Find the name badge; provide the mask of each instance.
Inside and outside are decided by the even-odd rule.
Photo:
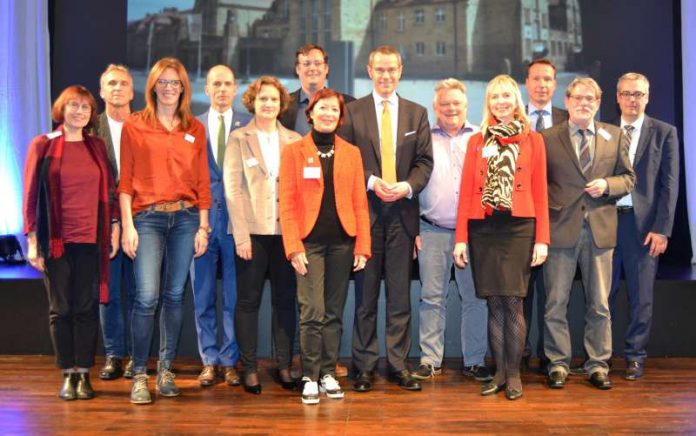
[[[492,146],[485,146],[482,150],[482,157],[484,158],[488,158],[493,157],[498,155],[498,147],[494,145]]]
[[[306,179],[319,179],[321,176],[321,167],[304,167],[304,172],[303,172],[305,180]]]
[[[188,142],[192,144],[195,142],[195,137],[192,135],[187,133],[186,135],[185,133],[184,139]]]
[[[252,157],[246,160],[247,167],[251,168],[252,167],[256,166],[259,164],[258,160],[254,157]]]
[[[50,139],[54,139],[62,135],[62,131],[58,130],[46,134],[46,137]]]
[[[609,141],[611,138],[612,137],[610,133],[603,128],[599,128],[597,131],[598,134],[602,136],[605,140]]]

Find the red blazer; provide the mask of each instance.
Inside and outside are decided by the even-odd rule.
[[[536,218],[536,242],[550,244],[550,236],[545,145],[541,134],[529,131],[519,144],[520,150],[517,160],[512,197],[512,215],[518,217],[531,217]],[[485,219],[485,211],[482,205],[482,198],[487,172],[487,160],[481,156],[484,143],[482,133],[480,132],[470,138],[468,143],[461,182],[455,238],[456,242],[468,242],[468,219]]]
[[[297,142],[291,144],[284,149],[281,155],[279,209],[281,230],[286,254],[289,259],[292,254],[305,251],[302,240],[307,237],[315,225],[321,204],[324,188],[324,181],[317,150],[310,133]],[[335,148],[333,175],[337,213],[343,229],[348,235],[356,238],[354,253],[371,257],[370,221],[361,155],[359,149],[337,136],[334,136]],[[305,168],[318,167],[320,178],[305,178]]]

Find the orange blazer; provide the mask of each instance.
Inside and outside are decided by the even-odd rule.
[[[286,254],[289,260],[294,253],[305,251],[302,240],[307,237],[315,225],[321,204],[324,188],[324,181],[317,150],[310,133],[298,141],[285,148],[281,155],[279,209],[281,230]],[[356,238],[354,253],[371,257],[370,221],[361,154],[358,148],[342,139],[338,136],[334,136],[335,149],[333,174],[337,213],[343,229],[348,235]],[[318,168],[319,178],[306,178],[305,168]]]
[[[536,231],[535,242],[540,243],[550,244],[550,236],[545,145],[541,134],[534,132],[528,132],[519,143],[520,149],[516,164],[512,197],[512,215],[518,217],[532,217],[536,219]],[[480,132],[470,138],[467,148],[461,182],[455,237],[456,242],[468,242],[468,220],[473,219],[485,219],[485,211],[482,205],[482,198],[487,172],[487,160],[481,156],[484,143],[482,133]]]

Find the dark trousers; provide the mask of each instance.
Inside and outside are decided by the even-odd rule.
[[[99,326],[98,264],[99,260],[97,244],[70,244],[65,244],[64,254],[59,258],[46,258],[44,280],[48,295],[50,332],[56,356],[56,365],[62,369],[68,369],[76,366],[80,368],[89,368],[94,365]]]
[[[328,374],[334,376],[342,332],[342,321],[353,258],[354,240],[335,244],[303,243],[308,262],[306,275],[296,274],[297,282],[297,296],[300,313],[300,335],[303,375],[315,381],[322,375]]]
[[[649,255],[649,246],[645,246],[636,226],[635,217],[633,213],[618,214],[617,245],[614,249],[612,283],[609,299],[610,308],[613,320],[620,281],[620,274],[622,267],[624,272],[629,310],[629,322],[625,336],[625,356],[627,360],[643,363],[647,356],[647,345],[649,340],[652,318],[654,282],[658,264],[658,258],[654,258]]]
[[[531,273],[527,296],[524,298],[524,314],[525,322],[528,327],[526,341],[523,356],[532,356],[535,350],[537,358],[546,359],[544,351],[544,313],[546,301],[546,292],[544,282],[543,265],[531,269]],[[535,347],[532,343],[530,336],[531,329],[533,324],[537,325],[538,338]],[[535,307],[536,309],[536,318],[533,318]]]
[[[285,369],[289,367],[292,355],[291,350],[296,322],[296,310],[295,305],[296,285],[295,274],[290,262],[286,259],[281,235],[251,235],[252,259],[247,261],[236,256],[237,288],[237,301],[235,311],[235,329],[240,350],[240,359],[244,372],[257,372],[257,361],[256,356],[258,329],[258,313],[266,278],[270,278],[272,311],[272,332],[278,368]]]
[[[402,224],[398,208],[393,205],[382,205],[381,212],[371,228],[372,248],[372,256],[366,265],[364,271],[355,275],[355,291],[356,307],[352,346],[353,365],[359,371],[372,371],[376,369],[379,356],[379,347],[377,335],[377,316],[381,279],[384,272],[386,304],[386,346],[387,358],[390,370],[398,372],[406,368],[406,362],[411,344],[411,313],[410,292],[411,276],[413,261],[414,237],[409,236]]]

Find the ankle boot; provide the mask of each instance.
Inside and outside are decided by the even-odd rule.
[[[63,373],[63,383],[61,388],[59,392],[59,397],[64,400],[76,400],[75,382],[76,384],[75,377],[73,377],[77,374],[71,373]]]
[[[85,400],[94,398],[94,391],[90,383],[89,373],[77,373],[77,382],[75,390],[78,399]]]

